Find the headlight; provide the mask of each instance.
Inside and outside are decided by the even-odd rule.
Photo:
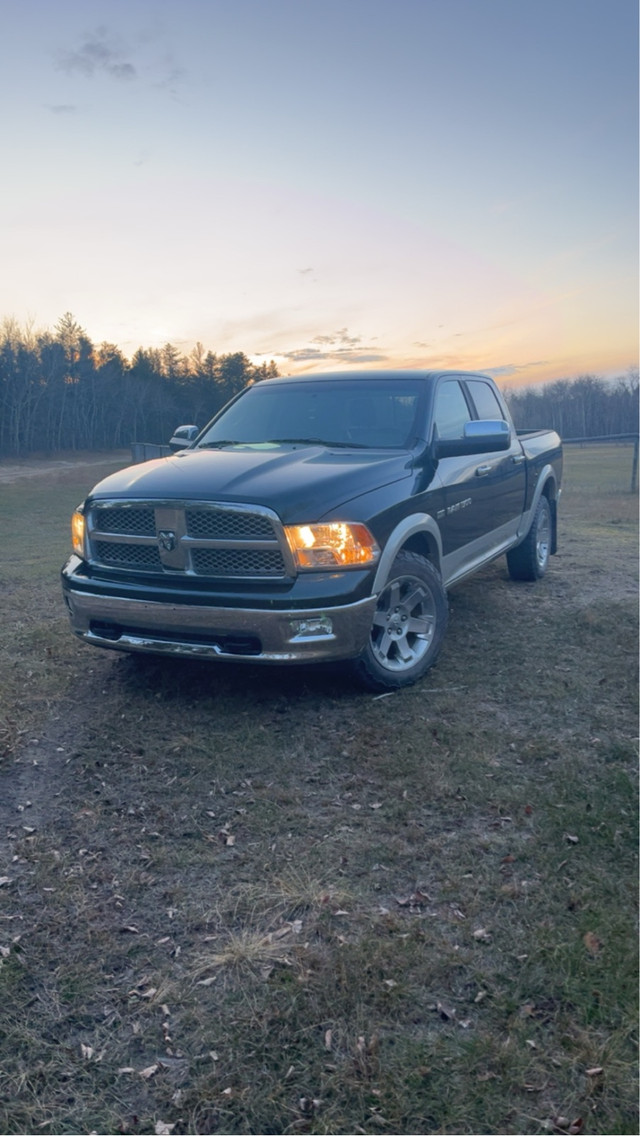
[[[330,522],[332,523],[286,526],[285,531],[290,548],[299,570],[334,569],[348,567],[368,566],[376,561],[380,554],[380,550],[374,538],[365,525],[358,523]]]
[[[85,554],[85,547],[84,543],[85,531],[85,518],[83,514],[80,510],[76,510],[72,517],[71,523],[72,547],[75,554],[84,558]]]

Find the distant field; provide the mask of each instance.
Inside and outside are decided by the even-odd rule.
[[[633,464],[634,445],[630,443],[621,443],[617,445],[586,444],[582,445],[573,444],[565,446],[565,460],[566,482],[568,490],[623,493],[630,490]]]
[[[419,685],[378,698],[357,692],[338,671],[276,670],[130,658],[84,647],[69,633],[57,576],[68,549],[68,515],[107,466],[46,469],[0,484],[2,622],[0,634],[0,1127],[2,1133],[637,1133],[637,494],[630,493],[631,446],[567,448],[559,550],[543,582],[515,585],[500,561],[450,593],[451,624],[440,663]]]

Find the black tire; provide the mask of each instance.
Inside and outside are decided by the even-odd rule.
[[[546,496],[542,496],[539,500],[529,532],[522,543],[507,553],[507,563],[510,576],[515,580],[534,581],[541,578],[547,571],[552,546],[553,526],[550,504]]]
[[[447,598],[440,576],[432,564],[419,555],[409,552],[400,552],[394,561],[386,583],[379,595],[367,646],[352,666],[359,682],[369,690],[392,690],[412,684],[422,677],[436,661],[445,635],[448,618]]]

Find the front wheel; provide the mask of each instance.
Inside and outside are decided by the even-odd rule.
[[[534,581],[542,577],[547,569],[551,552],[553,529],[550,504],[546,496],[542,496],[539,500],[531,527],[523,542],[507,553],[507,562],[509,573],[512,579]]]
[[[367,645],[353,665],[359,681],[369,689],[376,690],[395,689],[414,683],[436,662],[446,630],[448,615],[446,594],[439,574],[430,562],[415,553],[401,552],[395,559],[387,581],[379,596]]]

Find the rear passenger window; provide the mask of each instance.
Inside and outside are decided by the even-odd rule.
[[[504,413],[493,390],[489,384],[478,380],[469,380],[467,384],[477,411],[478,418],[482,420],[504,420]]]
[[[465,425],[472,419],[462,388],[457,380],[449,380],[444,382],[439,386],[436,397],[434,419],[438,439],[454,440],[463,438]]]

